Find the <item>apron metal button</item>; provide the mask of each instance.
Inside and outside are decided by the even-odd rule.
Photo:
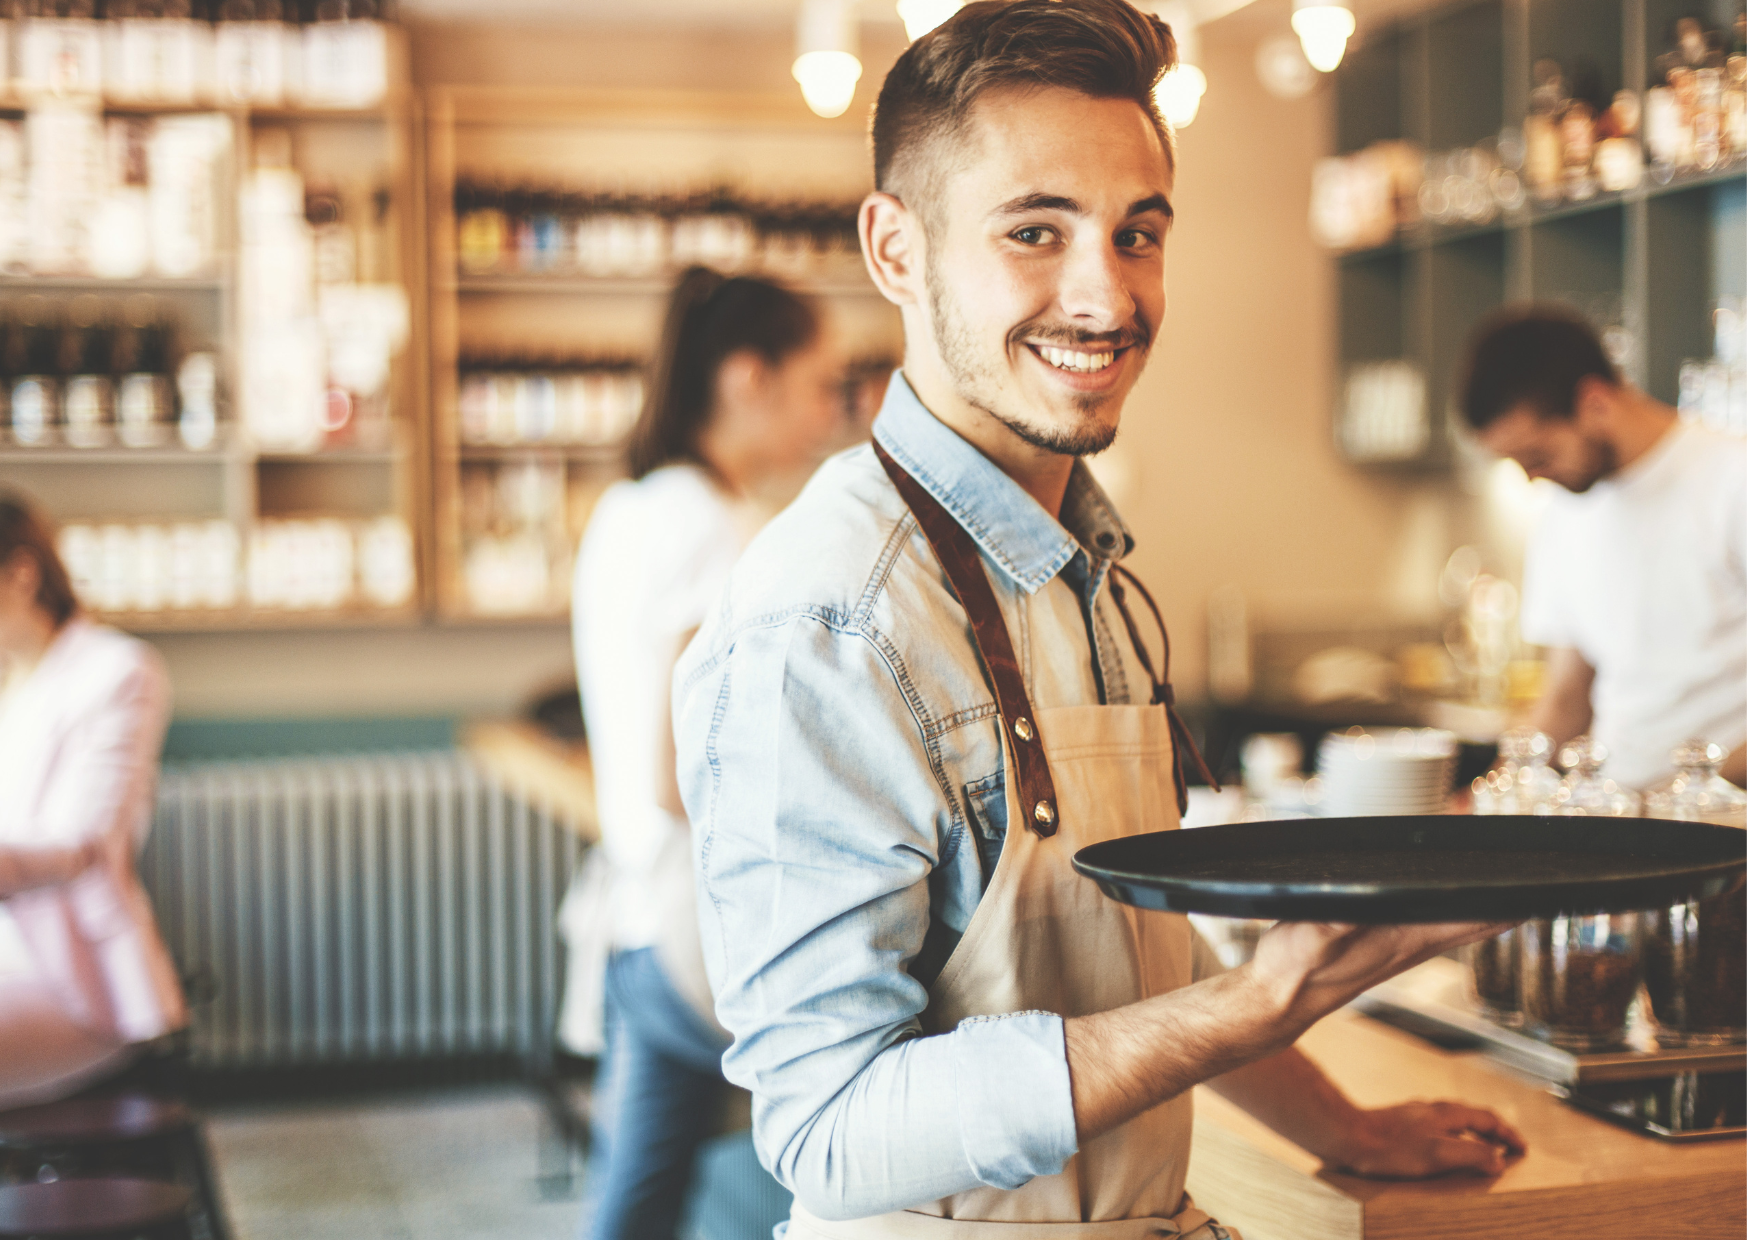
[[[1034,731],[1031,723],[1025,716],[1018,717],[1013,726],[1013,731],[1020,740],[1030,742],[1034,736]]]
[[[1057,816],[1055,808],[1049,800],[1041,800],[1035,805],[1034,816],[1037,822],[1045,826],[1051,826],[1055,824]]]

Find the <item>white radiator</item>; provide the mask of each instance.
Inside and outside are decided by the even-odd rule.
[[[459,751],[192,764],[166,767],[141,871],[168,945],[185,977],[196,978],[192,1033],[195,1063],[209,1067],[248,1068],[432,1057],[549,1054],[559,1004],[562,962],[554,915],[584,845],[565,822],[507,790]]]

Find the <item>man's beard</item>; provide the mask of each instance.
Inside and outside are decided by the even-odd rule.
[[[937,350],[960,399],[990,415],[1032,446],[1064,456],[1096,455],[1112,445],[1118,429],[1095,416],[1104,403],[1120,397],[1106,392],[1073,396],[1074,407],[1085,416],[1066,428],[1035,425],[1018,412],[1000,408],[1000,383],[989,361],[980,354],[976,338],[936,265],[927,265],[926,282],[932,305],[932,326]],[[1009,342],[1028,336],[1047,336],[1066,344],[1111,344],[1111,334],[1075,333],[1056,328],[1035,332],[1028,323],[1009,335]],[[1131,330],[1121,333],[1125,345],[1146,353],[1151,344],[1151,334],[1139,319]]]

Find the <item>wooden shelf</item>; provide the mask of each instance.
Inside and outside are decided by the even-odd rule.
[[[176,464],[208,465],[225,463],[232,458],[230,451],[223,447],[197,450],[171,447],[140,449],[117,447],[90,448],[86,449],[56,446],[43,448],[9,447],[0,450],[0,464],[107,465]]]
[[[1667,183],[1643,182],[1632,190],[1612,193],[1602,192],[1584,201],[1532,206],[1504,214],[1489,222],[1469,225],[1422,225],[1409,229],[1385,245],[1341,252],[1341,263],[1364,262],[1380,256],[1429,249],[1481,236],[1494,235],[1630,204],[1654,201],[1669,195],[1748,179],[1748,161],[1738,160],[1714,170],[1677,176]]]
[[[349,607],[338,609],[258,609],[252,608],[106,612],[93,612],[99,620],[130,632],[171,633],[246,630],[338,630],[417,626],[423,617],[417,605],[392,608]]]
[[[669,275],[643,278],[618,278],[559,275],[546,276],[530,274],[472,275],[457,277],[454,290],[463,294],[531,294],[577,296],[665,296],[671,291],[678,271]],[[785,276],[779,273],[749,272],[785,282],[800,290],[822,296],[879,296],[878,290],[868,280],[818,279]]]
[[[623,456],[626,447],[619,443],[605,445],[541,442],[508,444],[461,444],[457,450],[461,460],[495,461],[510,457],[537,456],[604,463],[615,462]]]
[[[228,282],[221,276],[108,278],[95,276],[61,275],[17,275],[0,275],[0,290],[67,289],[88,291],[135,292],[218,292],[226,288]]]

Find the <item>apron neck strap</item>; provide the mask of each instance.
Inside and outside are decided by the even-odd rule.
[[[1038,721],[1027,692],[1012,643],[976,546],[960,524],[876,441],[873,446],[876,456],[920,526],[970,620],[974,644],[993,684],[998,708],[1015,759],[1019,785],[1018,804],[1029,809],[1027,825],[1041,837],[1053,836],[1058,826],[1057,799]]]
[[[1137,657],[1152,685],[1152,703],[1165,706],[1173,740],[1174,778],[1181,816],[1188,809],[1187,779],[1184,773],[1183,754],[1189,754],[1202,778],[1217,792],[1221,789],[1175,708],[1175,693],[1169,681],[1170,639],[1159,608],[1148,590],[1130,570],[1113,561],[1109,581],[1112,599],[1121,615]],[[1154,618],[1162,643],[1161,670],[1156,674],[1149,652],[1127,603],[1125,585],[1132,586],[1139,594]]]

